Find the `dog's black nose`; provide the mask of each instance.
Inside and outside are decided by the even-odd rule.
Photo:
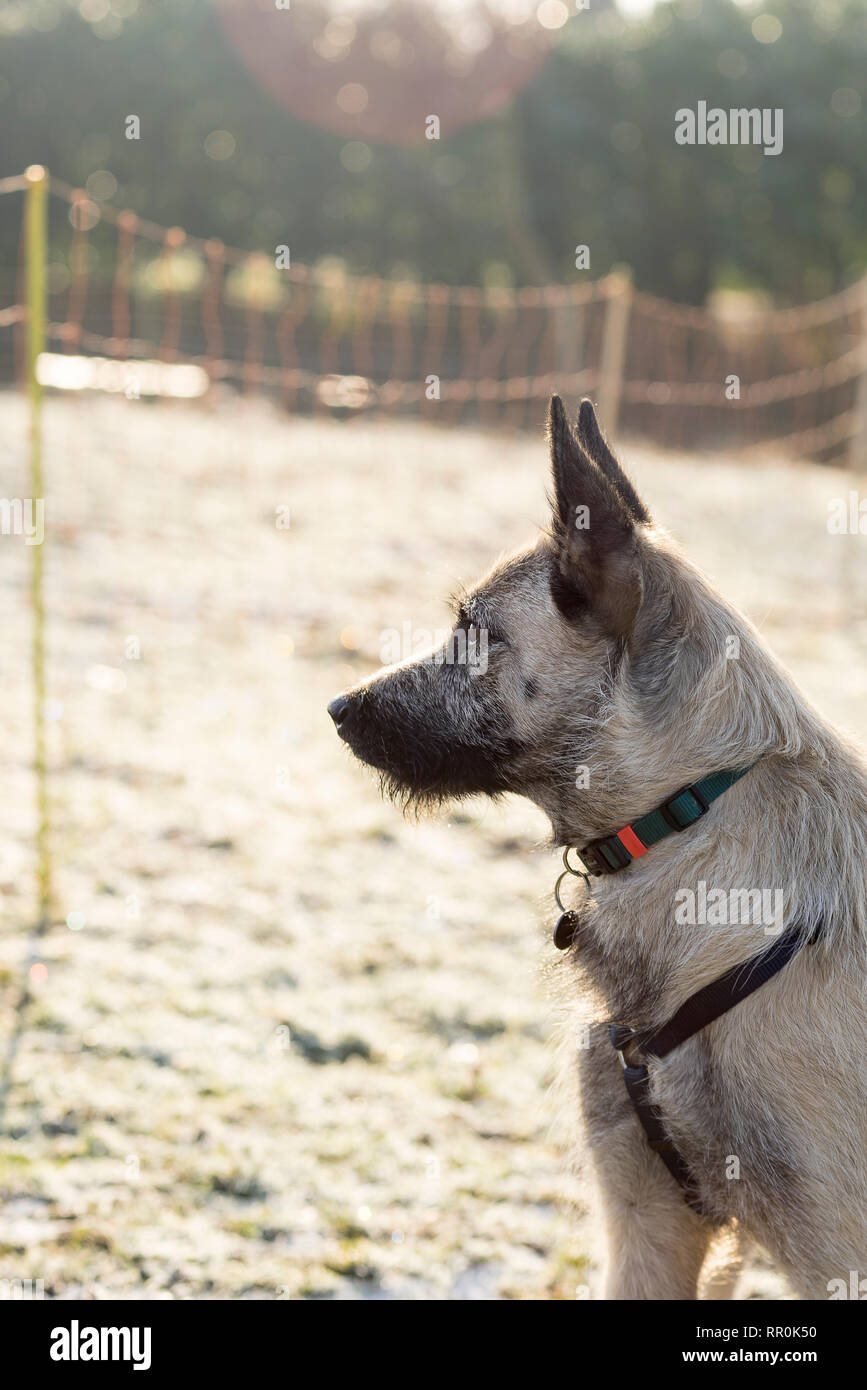
[[[349,708],[349,702],[345,697],[341,695],[332,700],[327,707],[327,711],[331,717],[338,732]]]

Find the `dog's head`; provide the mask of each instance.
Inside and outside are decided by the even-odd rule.
[[[573,431],[558,397],[552,398],[548,426],[553,480],[552,523],[533,547],[502,562],[458,601],[454,631],[442,647],[428,655],[386,668],[335,699],[328,708],[341,737],[361,760],[379,770],[386,791],[409,802],[429,803],[470,794],[515,791],[536,801],[550,815],[559,838],[578,825],[605,830],[613,808],[590,782],[590,769],[611,768],[599,741],[611,726],[621,668],[626,664],[651,705],[664,689],[668,658],[666,625],[677,620],[677,596],[665,576],[681,562],[669,554],[661,571],[648,513],[602,437],[590,401],[583,402]],[[622,708],[612,722],[625,719]],[[648,582],[655,592],[647,602]]]

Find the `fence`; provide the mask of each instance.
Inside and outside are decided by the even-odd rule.
[[[160,370],[192,369],[202,392],[225,381],[248,393],[276,393],[289,411],[353,414],[415,412],[433,421],[538,429],[545,399],[552,390],[597,395],[604,421],[675,447],[708,442],[844,460],[861,469],[867,457],[867,281],[803,308],[772,310],[722,304],[711,310],[674,305],[636,291],[623,273],[593,283],[512,290],[453,287],[348,275],[340,266],[282,264],[283,255],[239,251],[95,202],[36,167],[0,182],[0,195],[24,194],[19,275],[13,302],[0,309],[0,368],[27,388],[30,404],[31,499],[42,498],[41,402],[45,380],[63,382],[57,362],[74,368],[102,361],[115,369],[102,383],[134,393],[160,389]],[[45,683],[43,546],[31,546],[32,674],[39,911],[33,939],[34,953],[52,915],[50,813],[44,730]],[[30,996],[26,983],[17,1010],[22,1017]],[[0,1077],[0,1112],[6,1085]]]
[[[252,254],[155,224],[51,178],[50,247],[45,334],[47,346],[71,357],[97,357],[128,365],[125,380],[142,385],[145,363],[188,364],[208,383],[233,383],[242,391],[276,393],[289,411],[381,415],[410,412],[452,425],[469,422],[495,427],[538,429],[545,398],[555,389],[572,398],[585,391],[597,396],[606,425],[674,448],[725,447],[750,451],[770,445],[787,454],[859,464],[867,452],[867,281],[804,307],[772,310],[735,295],[704,309],[673,304],[633,289],[625,274],[590,282],[522,288],[448,286],[349,274],[336,262],[308,266],[291,262],[288,246]],[[0,327],[14,328],[15,344],[5,357],[7,376],[26,377],[26,302],[22,291],[0,314]],[[16,193],[29,187],[26,175],[0,181],[0,193]]]

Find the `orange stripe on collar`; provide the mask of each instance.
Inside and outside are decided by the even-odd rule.
[[[633,858],[637,858],[643,855],[647,852],[647,848],[638,837],[631,826],[627,826],[616,832],[616,836],[632,856]]]

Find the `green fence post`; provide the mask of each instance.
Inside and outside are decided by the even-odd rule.
[[[38,378],[38,360],[45,347],[46,307],[47,196],[48,173],[41,165],[32,165],[24,172],[27,181],[25,230],[27,322],[27,380],[29,407],[30,490],[33,509],[44,502],[42,451],[42,388]],[[51,899],[50,819],[49,812],[45,731],[44,526],[41,542],[31,545],[31,596],[33,611],[32,663],[37,827],[36,832],[37,879],[39,902],[39,922],[43,927],[48,921]]]

